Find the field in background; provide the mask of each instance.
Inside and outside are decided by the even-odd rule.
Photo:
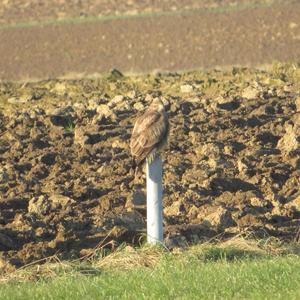
[[[17,80],[26,81],[61,77],[68,75],[74,78],[84,78],[94,73],[103,74],[116,67],[124,73],[133,73],[137,74],[156,71],[173,71],[236,65],[251,66],[270,64],[275,60],[286,62],[298,62],[300,57],[300,29],[299,18],[300,8],[299,1],[263,0],[249,0],[237,1],[227,0],[217,1],[213,0],[201,1],[188,0],[184,1],[151,1],[151,7],[144,1],[99,1],[92,4],[91,1],[62,3],[58,5],[55,0],[45,3],[30,1],[23,5],[17,1],[5,1],[6,5],[0,4],[0,38],[2,42],[0,46],[0,80]]]
[[[174,12],[209,9],[228,8],[234,9],[243,6],[268,6],[277,3],[287,2],[288,1],[276,0],[203,0],[199,1],[195,0],[184,0],[180,1],[176,0],[166,1],[155,0],[150,2],[146,1],[99,0],[93,1],[65,1],[53,0],[46,2],[38,2],[30,0],[5,0],[0,3],[0,24],[14,24],[35,22],[41,22],[57,20],[57,21],[66,20],[73,18],[87,19],[93,17],[116,16],[147,14],[157,14],[167,12]],[[287,0],[291,3],[296,2],[293,0]]]

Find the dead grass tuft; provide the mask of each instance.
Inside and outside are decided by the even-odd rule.
[[[72,269],[72,265],[68,262],[64,262],[60,261],[56,255],[40,260],[34,262],[23,266],[20,268],[12,272],[8,272],[0,273],[0,283],[15,282],[35,281],[42,278],[46,279],[56,277],[61,271],[65,272]]]
[[[71,276],[92,276],[101,274],[102,271],[117,270],[130,270],[138,268],[153,268],[161,262],[166,257],[172,257],[178,260],[183,260],[189,257],[196,257],[203,262],[224,259],[229,261],[239,259],[249,258],[253,259],[267,257],[273,257],[285,255],[289,255],[300,256],[300,244],[285,244],[276,238],[260,239],[250,239],[246,236],[237,236],[230,239],[224,240],[216,240],[192,246],[186,249],[176,249],[171,252],[166,248],[154,246],[146,245],[136,248],[125,244],[120,246],[106,256],[102,245],[94,249],[94,253],[72,261],[62,261],[55,255],[24,266],[14,271],[10,272],[0,273],[0,283],[46,280],[66,275]]]
[[[130,246],[126,246],[123,248],[121,248],[100,260],[94,262],[94,265],[100,268],[110,269],[116,268],[128,270],[139,267],[153,267],[159,262],[162,257],[164,252],[163,248],[159,247],[149,246],[145,246],[141,248],[134,248]]]

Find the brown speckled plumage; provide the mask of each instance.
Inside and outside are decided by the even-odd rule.
[[[156,154],[165,142],[167,137],[168,131],[169,126],[168,119],[164,106],[162,102],[159,98],[155,98],[149,107],[142,116],[138,117],[135,123],[130,141],[130,145],[131,153],[138,167],[141,164],[147,159],[152,162]]]

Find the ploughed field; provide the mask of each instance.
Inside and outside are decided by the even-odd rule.
[[[31,83],[0,82],[0,249],[1,253],[0,268],[11,269],[54,254],[61,258],[75,258],[90,254],[95,247],[114,247],[123,242],[138,244],[145,240],[145,177],[135,180],[129,148],[130,135],[136,116],[144,110],[154,97],[161,97],[167,108],[171,126],[168,144],[163,153],[164,165],[164,218],[166,246],[172,248],[209,240],[215,237],[225,238],[240,234],[260,238],[272,236],[283,240],[296,241],[299,237],[300,215],[300,87],[299,83],[300,71],[295,65],[274,64],[268,71],[240,68],[202,72],[155,74],[143,76],[124,76],[115,71],[105,77],[75,80],[51,80]]]

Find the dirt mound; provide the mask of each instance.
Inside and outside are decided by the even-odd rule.
[[[144,183],[134,184],[128,141],[136,114],[142,111],[154,97],[161,97],[167,106],[171,124],[171,130],[168,147],[164,153],[164,195],[166,243],[171,247],[208,239],[218,234],[230,235],[250,231],[261,237],[270,235],[286,239],[296,239],[300,221],[300,142],[299,138],[300,124],[299,69],[276,67],[270,72],[234,68],[228,72],[214,71],[206,73],[170,74],[128,78],[113,74],[108,78],[72,81],[57,80],[34,83],[0,83],[0,194],[0,250],[3,258],[18,266],[56,253],[64,258],[78,257],[87,253],[95,246],[112,241],[137,243],[145,233],[145,198]]]

